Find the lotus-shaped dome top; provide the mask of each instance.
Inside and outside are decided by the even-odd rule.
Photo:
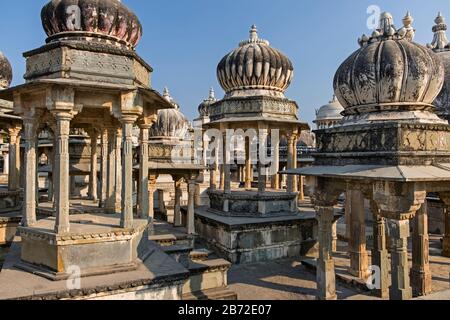
[[[256,26],[252,26],[250,33],[250,38],[240,43],[238,48],[232,51],[223,58],[220,62],[217,69],[217,76],[220,84],[229,97],[236,91],[251,90],[265,90],[267,94],[282,95],[289,86],[293,77],[293,66],[289,58],[279,51],[271,47],[268,41],[259,38]]]
[[[384,12],[381,16],[379,29],[374,32],[371,37],[364,36],[358,40],[361,47],[348,58],[337,70],[334,80],[335,93],[339,101],[345,109],[345,115],[391,110],[401,111],[406,110],[433,110],[432,103],[440,92],[444,79],[444,67],[439,57],[428,48],[413,42],[415,29],[411,26],[413,19],[409,12],[403,20],[404,26],[398,30],[394,27],[392,15]]]
[[[119,0],[52,0],[43,7],[41,14],[41,18],[44,30],[49,37],[48,41],[61,38],[90,39],[100,40],[110,43],[119,44],[131,48],[135,48],[139,41],[142,35],[142,27],[140,22],[136,15]]]
[[[0,89],[4,89],[9,87],[11,83],[12,79],[12,68],[10,63],[6,57],[4,56],[2,52],[0,52]]]
[[[199,105],[198,110],[200,116],[205,117],[209,116],[209,108],[213,103],[217,102],[217,99],[215,97],[215,93],[213,88],[211,88],[209,92],[209,95],[207,99],[206,99]]]

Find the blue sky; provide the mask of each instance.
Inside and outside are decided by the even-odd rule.
[[[442,12],[450,20],[450,6],[448,0],[332,0],[123,0],[138,16],[143,24],[144,35],[136,51],[155,68],[152,79],[153,87],[160,91],[167,85],[172,95],[180,104],[184,113],[192,120],[197,114],[197,106],[206,97],[211,86],[215,88],[218,97],[222,97],[223,93],[216,79],[216,66],[223,56],[236,47],[241,40],[247,39],[250,26],[256,24],[262,38],[269,40],[272,46],[282,51],[294,62],[295,78],[287,93],[288,97],[299,102],[301,119],[310,122],[314,119],[315,109],[328,102],[332,95],[332,79],[340,63],[357,48],[357,38],[363,33],[371,33],[367,27],[367,8],[371,5],[377,5],[384,11],[390,11],[394,16],[396,26],[400,27],[402,18],[409,9],[415,19],[416,41],[423,44],[431,42],[433,35],[431,29],[438,11]],[[0,22],[0,48],[12,63],[14,71],[14,84],[22,83],[25,66],[22,52],[42,46],[46,37],[41,25],[40,10],[47,0],[24,0],[4,1],[0,3],[2,15]]]

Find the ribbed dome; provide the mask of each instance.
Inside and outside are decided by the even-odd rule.
[[[54,39],[67,38],[83,39],[87,37],[96,39],[100,39],[117,44],[121,44],[133,49],[138,43],[142,34],[142,26],[136,15],[119,0],[52,0],[43,7],[41,14],[41,18],[44,29],[46,33],[49,37],[48,42]]]
[[[265,40],[259,39],[256,27],[252,26],[250,33],[250,39],[240,43],[239,47],[228,54],[220,61],[217,70],[217,76],[221,86],[229,96],[233,91],[242,90],[253,90],[257,89],[277,93],[283,94],[290,84],[293,77],[293,67],[292,63],[286,56],[276,49],[270,47],[269,42]]]
[[[444,64],[445,72],[445,79],[443,87],[440,93],[433,103],[436,107],[436,113],[443,118],[449,120],[450,116],[450,45],[446,34],[447,26],[445,19],[440,12],[435,20],[436,25],[433,27],[434,37],[432,43],[428,45],[441,59]]]
[[[367,113],[382,110],[432,110],[432,103],[442,88],[444,76],[444,67],[438,56],[429,49],[412,41],[414,36],[414,30],[411,24],[413,20],[409,14],[403,19],[404,27],[397,31],[394,26],[392,16],[388,13],[383,13],[380,22],[380,28],[373,33],[372,37],[363,36],[359,41],[361,48],[351,55],[339,68],[334,79],[334,85],[335,93],[340,102],[345,109],[344,114]]]
[[[335,95],[332,100],[327,104],[318,109],[316,113],[316,118],[315,122],[319,121],[332,120],[338,120],[342,119],[343,116],[341,114],[344,110],[344,109],[337,99]]]
[[[150,132],[150,137],[173,138],[184,139],[186,136],[190,127],[189,122],[185,116],[179,111],[179,106],[173,99],[170,95],[169,90],[165,88],[163,96],[169,102],[174,106],[174,109],[162,109],[158,110],[158,119],[156,123],[151,127]]]
[[[205,117],[209,116],[209,108],[213,103],[217,102],[217,99],[215,97],[215,93],[213,88],[210,89],[210,90],[208,99],[206,99],[199,105],[198,109],[200,116]]]
[[[0,52],[0,89],[5,89],[9,87],[11,83],[12,79],[12,68],[10,63],[6,57],[4,56],[2,52]]]

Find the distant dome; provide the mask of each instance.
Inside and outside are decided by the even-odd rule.
[[[444,78],[444,68],[440,59],[432,50],[413,42],[414,30],[411,24],[413,20],[409,14],[403,19],[404,27],[398,30],[394,28],[392,15],[385,13],[381,15],[380,28],[373,33],[372,37],[363,36],[359,41],[361,48],[351,55],[339,68],[334,79],[334,85],[335,93],[339,101],[345,109],[345,115],[375,112],[381,110],[433,110],[432,103],[437,96],[442,87]]]
[[[170,95],[169,90],[165,88],[163,96],[169,102],[174,106],[174,109],[162,109],[158,110],[158,118],[156,123],[151,127],[150,132],[150,137],[173,138],[184,139],[186,136],[190,127],[188,119],[179,111],[179,105],[173,99]]]
[[[215,97],[215,93],[213,88],[210,89],[210,90],[208,99],[206,99],[199,105],[198,109],[200,116],[205,117],[209,116],[209,108],[213,103],[217,102],[217,99]]]
[[[48,41],[55,39],[68,38],[83,39],[87,38],[102,39],[107,42],[119,43],[128,47],[133,48],[137,45],[142,35],[142,27],[140,21],[134,13],[118,0],[52,0],[44,6],[41,12],[41,18],[44,30],[49,37]]]
[[[251,90],[266,90],[267,94],[278,95],[282,95],[290,85],[293,77],[293,64],[284,54],[270,46],[268,41],[259,39],[256,26],[252,26],[250,33],[250,39],[240,43],[238,48],[232,51],[223,58],[218,65],[217,72],[218,81],[228,96],[233,95],[236,91]]]
[[[0,51],[0,89],[5,89],[9,87],[11,83],[12,79],[12,68],[10,63],[6,57]]]
[[[316,113],[316,120],[313,122],[325,121],[329,120],[331,121],[335,120],[339,120],[343,118],[344,117],[340,114],[344,111],[344,109],[337,99],[336,96],[333,96],[333,99],[327,104],[321,107],[320,108]]]
[[[432,43],[428,45],[441,59],[444,65],[445,71],[445,79],[443,87],[440,93],[433,103],[436,107],[436,113],[443,118],[449,120],[450,118],[450,46],[449,41],[446,34],[447,26],[444,18],[440,12],[435,20],[436,25],[433,27],[434,37]]]

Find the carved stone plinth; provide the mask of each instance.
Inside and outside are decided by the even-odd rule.
[[[267,191],[263,193],[259,193],[255,191],[234,191],[230,193],[225,193],[219,190],[213,190],[209,192],[211,206],[211,210],[218,215],[240,217],[262,217],[277,216],[294,215],[298,213],[298,210],[296,206],[297,193],[291,193]],[[226,213],[223,209],[226,201],[228,205],[228,210]]]
[[[58,235],[53,232],[55,222],[54,218],[49,218],[38,221],[33,228],[23,227],[19,228],[22,240],[21,261],[17,267],[55,281],[68,278],[72,272],[80,271],[82,277],[133,270],[137,268],[140,261],[146,258],[148,245],[147,220],[135,220],[131,228],[127,229],[119,228],[120,219],[118,216],[92,215],[78,215],[71,217],[71,229],[70,233]]]

